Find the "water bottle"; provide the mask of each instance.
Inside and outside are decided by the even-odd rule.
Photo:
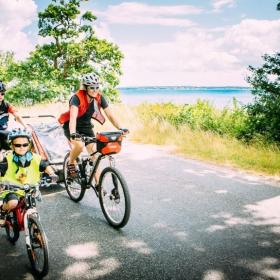
[[[91,175],[92,167],[92,163],[89,161],[87,161],[85,168],[86,181],[87,180],[88,182]]]

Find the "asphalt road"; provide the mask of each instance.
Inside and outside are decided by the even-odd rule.
[[[280,279],[280,189],[276,182],[228,169],[172,155],[160,148],[128,143],[117,157],[117,166],[126,178],[130,189],[132,204],[132,210],[129,222],[122,230],[116,231],[106,223],[95,195],[92,191],[87,191],[85,198],[78,204],[70,201],[64,188],[50,189],[45,193],[43,202],[38,206],[42,222],[48,238],[50,255],[50,271],[46,279],[201,279],[205,280],[238,279]],[[6,239],[4,230],[0,230],[0,279],[33,279],[25,248],[23,232],[16,246],[10,245]]]

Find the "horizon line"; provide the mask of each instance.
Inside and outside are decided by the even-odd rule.
[[[178,87],[185,88],[183,87],[194,88],[253,88],[249,86],[198,86],[180,85],[156,85],[158,86],[152,85],[147,85],[145,86],[117,86],[116,88],[148,88],[164,88],[171,87],[176,88],[174,87],[180,88]]]

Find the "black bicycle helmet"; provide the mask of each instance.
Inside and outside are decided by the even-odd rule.
[[[4,83],[1,81],[0,82],[0,92],[5,92],[6,90]]]

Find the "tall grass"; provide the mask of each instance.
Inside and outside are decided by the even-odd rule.
[[[173,146],[175,151],[193,158],[200,159],[253,171],[270,175],[280,175],[280,149],[276,145],[264,143],[260,141],[256,141],[249,144],[236,139],[240,133],[246,129],[245,120],[247,115],[240,108],[234,107],[231,109],[227,108],[220,111],[210,106],[210,104],[199,101],[197,104],[187,106],[180,106],[172,104],[143,104],[136,108],[138,121],[142,124],[133,130],[133,139],[145,143]]]
[[[233,104],[233,108],[225,108],[221,110],[217,109],[207,101],[198,100],[197,103],[190,105],[189,104],[183,105],[176,105],[172,103],[143,104],[138,107],[138,112],[144,119],[148,117],[154,118],[155,117],[160,120],[165,120],[176,127],[186,125],[192,129],[195,130],[211,131],[221,135],[229,135],[235,137],[241,137],[247,128],[247,116],[246,112],[242,107],[238,106],[235,100]]]

